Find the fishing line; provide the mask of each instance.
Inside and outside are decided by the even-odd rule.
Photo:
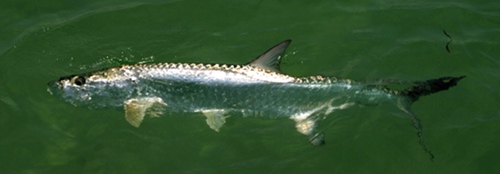
[[[409,116],[410,116],[411,119],[413,123],[413,127],[416,129],[417,133],[416,133],[419,140],[419,143],[424,151],[430,156],[430,160],[433,161],[435,157],[431,150],[428,149],[424,142],[422,132],[423,132],[422,127],[420,121],[414,114],[409,107],[403,107],[405,106],[399,108]]]
[[[445,47],[448,53],[451,53],[449,47],[449,46],[452,41],[452,39],[450,35],[444,30],[443,29],[443,33],[449,38],[449,40],[446,45]]]

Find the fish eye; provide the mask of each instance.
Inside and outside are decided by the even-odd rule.
[[[72,84],[77,84],[75,85],[81,86],[85,84],[86,82],[85,78],[80,76],[75,76],[71,78],[70,81]]]

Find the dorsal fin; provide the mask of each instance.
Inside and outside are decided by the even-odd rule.
[[[280,72],[280,66],[279,68],[281,58],[282,58],[285,51],[288,46],[291,42],[291,40],[286,40],[279,43],[268,50],[262,54],[257,58],[249,63],[247,64],[250,65],[255,66],[261,68],[276,72]]]

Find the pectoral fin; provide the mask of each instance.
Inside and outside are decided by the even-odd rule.
[[[125,118],[131,125],[135,127],[139,127],[144,118],[145,115],[147,114],[153,117],[156,117],[162,114],[163,109],[162,108],[168,104],[164,103],[162,99],[157,97],[151,97],[149,98],[142,98],[130,99],[126,101],[125,102],[124,106],[125,114]]]
[[[217,132],[219,131],[219,130],[225,122],[225,119],[230,116],[225,116],[226,112],[227,111],[221,110],[203,110],[202,113],[207,117],[206,120],[207,123],[209,127]]]

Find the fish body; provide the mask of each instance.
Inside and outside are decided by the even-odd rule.
[[[375,105],[386,102],[393,103],[410,115],[420,131],[418,121],[411,113],[409,106],[421,96],[448,89],[456,84],[462,77],[447,77],[420,82],[412,82],[383,80],[368,82],[364,82],[321,76],[293,77],[281,72],[279,64],[287,47],[291,41],[287,40],[276,45],[251,62],[243,65],[181,63],[169,63],[126,65],[83,74],[63,77],[56,81],[49,82],[49,92],[76,106],[84,106],[92,108],[105,108],[120,107],[124,108],[126,120],[135,127],[139,127],[145,115],[156,116],[162,115],[165,111],[169,113],[188,112],[197,112],[202,113],[207,117],[206,121],[210,128],[218,132],[228,116],[255,116],[269,118],[288,118],[295,121],[297,130],[308,137],[311,143],[317,145],[324,143],[323,134],[316,130],[318,119],[338,109],[344,109],[354,105]],[[393,90],[387,86],[396,84],[411,86],[402,90]]]

